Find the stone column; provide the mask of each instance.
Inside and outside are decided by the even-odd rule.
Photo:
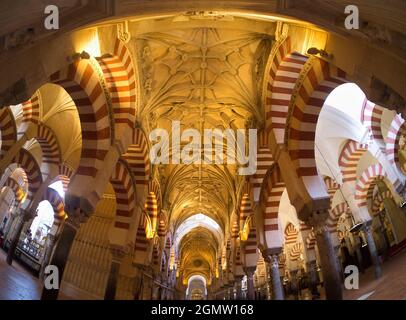
[[[298,278],[297,276],[298,272],[297,268],[296,270],[291,270],[290,273],[290,277],[291,289],[292,293],[294,296],[295,300],[298,300],[299,298]]]
[[[236,276],[235,279],[235,284],[236,296],[236,300],[243,300],[242,291],[242,276]]]
[[[40,279],[44,279],[44,276],[45,268],[49,263],[52,253],[52,251],[56,242],[56,236],[50,233],[48,233],[47,238],[45,251],[44,256],[42,263],[40,274]]]
[[[159,300],[159,285],[158,285],[155,283],[153,283],[152,286],[152,300]]]
[[[269,264],[270,270],[270,276],[272,283],[272,296],[273,300],[284,300],[283,288],[282,286],[280,274],[279,269],[279,254],[275,252],[272,253],[268,255],[268,256],[270,260]]]
[[[88,217],[89,213],[93,210],[89,208],[85,211],[80,208],[84,203],[79,203],[82,199],[76,198],[71,202],[75,202],[74,205],[69,204],[69,199],[67,199],[65,209],[68,215],[68,219],[65,220],[57,243],[50,264],[56,266],[59,272],[58,289],[48,289],[44,286],[42,293],[41,300],[57,300],[62,280],[63,275],[72,245],[81,223],[84,223]]]
[[[367,243],[371,258],[374,268],[375,276],[377,279],[381,277],[382,273],[381,266],[377,252],[377,250],[374,239],[372,233],[372,221],[371,221],[364,224],[363,231],[366,238]]]
[[[330,233],[325,223],[328,216],[328,211],[323,212],[314,212],[310,220],[310,225],[313,226],[316,237],[322,271],[324,286],[326,293],[326,298],[329,300],[342,300],[343,298],[342,288],[338,265],[337,257],[336,257],[333,246]]]
[[[152,300],[160,300],[160,293],[159,295],[160,289],[160,285],[156,282],[160,282],[159,279],[160,281],[159,276],[151,281],[152,285]]]
[[[123,259],[125,255],[125,250],[121,247],[112,246],[111,245],[110,250],[112,254],[112,261],[110,267],[109,275],[105,292],[104,299],[105,300],[115,300],[116,293],[117,289],[117,285],[119,274],[121,264]]]
[[[254,279],[254,275],[256,268],[257,267],[246,267],[244,271],[246,272],[247,278],[247,300],[255,300],[255,296]]]
[[[354,250],[356,258],[358,262],[361,273],[363,273],[365,272],[363,259],[362,257],[361,248],[361,244],[359,240],[359,236],[357,232],[353,237],[354,241]]]
[[[16,201],[14,201],[14,204],[12,210],[10,214],[10,219],[7,223],[7,227],[5,231],[4,232],[4,242],[3,246],[4,246],[10,235],[11,230],[15,221],[17,217],[18,212],[20,203]]]
[[[308,271],[310,291],[313,299],[321,297],[320,296],[320,294],[318,290],[318,284],[317,286],[318,281],[316,267],[317,269],[316,261],[310,261],[312,262],[308,262],[307,267]]]
[[[135,277],[134,284],[133,292],[134,292],[133,296],[133,300],[142,300],[142,294],[143,288],[142,290],[143,284],[143,273],[144,271],[142,266],[140,265],[136,265],[137,271],[137,273]]]
[[[26,222],[28,222],[32,217],[30,213],[27,211],[22,209],[21,208],[19,217],[16,218],[20,220],[18,220],[16,230],[11,241],[10,247],[9,247],[6,260],[9,265],[12,265],[12,263],[17,246],[24,226]]]

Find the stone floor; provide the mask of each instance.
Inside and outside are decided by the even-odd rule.
[[[41,285],[38,279],[33,276],[22,267],[18,262],[14,261],[11,267],[6,262],[6,255],[4,251],[0,249],[0,300],[38,300],[40,297]]]
[[[377,280],[374,277],[374,272],[372,268],[369,268],[365,273],[360,276],[360,289],[358,290],[344,291],[344,298],[347,300],[352,300],[356,299],[363,300],[406,300],[406,248],[403,251],[383,264],[383,274],[381,278]]]
[[[360,276],[360,290],[344,291],[344,298],[348,300],[406,300],[406,249],[401,253],[383,264],[383,276],[378,280],[374,280],[373,270],[370,269]],[[33,276],[22,267],[18,262],[14,261],[11,267],[6,262],[6,254],[0,249],[0,300],[39,300],[42,287],[38,279]]]

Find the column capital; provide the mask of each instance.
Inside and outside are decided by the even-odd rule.
[[[94,209],[90,202],[85,198],[75,196],[66,194],[65,199],[65,212],[67,212],[68,217],[66,222],[76,229],[78,229],[81,223],[85,223],[87,221]]]
[[[322,210],[320,211],[316,211],[312,213],[312,214],[306,222],[308,225],[313,227],[313,232],[314,232],[316,236],[330,231],[328,229],[327,223],[326,223],[329,216],[329,210]]]
[[[276,255],[278,256],[279,255],[282,253],[282,247],[277,247],[279,248],[268,248],[262,251],[263,258],[267,261],[268,260],[270,260],[270,257]]]
[[[244,271],[247,275],[248,276],[252,277],[254,274],[256,270],[256,267],[244,267]]]
[[[36,216],[36,212],[35,210],[23,209],[20,208],[19,212],[19,216],[22,218],[23,222],[28,222],[28,221]]]
[[[127,253],[128,253],[125,247],[124,247],[111,244],[109,246],[110,251],[112,255],[113,262],[121,263],[121,262]]]

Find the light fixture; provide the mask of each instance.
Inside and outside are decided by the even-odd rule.
[[[356,233],[360,231],[363,226],[363,223],[359,222],[360,223],[355,223],[350,229],[349,231],[352,233]]]
[[[329,54],[329,53],[322,49],[319,49],[315,47],[312,47],[307,50],[307,54],[317,56],[315,55],[319,55],[323,58],[327,59],[331,59],[333,58],[333,54]]]

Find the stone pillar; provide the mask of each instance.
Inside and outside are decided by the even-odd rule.
[[[21,209],[19,217],[16,218],[20,220],[18,220],[16,230],[11,241],[10,247],[9,247],[6,260],[9,265],[12,265],[13,258],[24,226],[26,222],[30,220],[32,217],[30,213],[28,211]]]
[[[270,270],[269,274],[272,282],[272,296],[273,300],[284,300],[283,288],[282,286],[280,274],[279,269],[279,254],[275,252],[268,255],[268,256],[270,260],[269,264]]]
[[[236,300],[243,300],[242,289],[242,276],[236,276],[235,279],[235,284],[236,296]]]
[[[371,221],[364,224],[363,231],[366,238],[367,243],[371,258],[374,268],[375,276],[377,279],[381,277],[382,273],[381,267],[379,259],[377,252],[377,250],[374,239],[372,233],[372,224],[371,226],[372,221]]]
[[[159,285],[158,285],[155,283],[153,283],[152,286],[152,300],[159,300]]]
[[[10,219],[7,223],[7,227],[5,231],[4,232],[4,242],[3,247],[10,235],[11,230],[15,221],[17,217],[18,212],[20,203],[18,201],[14,201],[14,204],[12,210],[10,214]]]
[[[361,242],[360,244],[358,233],[357,233],[353,235],[354,243],[354,250],[356,258],[358,262],[361,273],[363,273],[365,272],[363,258],[362,259],[361,246]]]
[[[312,261],[307,263],[308,274],[309,280],[310,291],[313,299],[316,299],[320,297],[320,294],[318,290],[318,281],[316,267],[317,269],[316,261]]]
[[[247,300],[255,300],[255,294],[254,279],[254,275],[256,268],[257,267],[246,267],[244,271],[246,272],[247,278]]]
[[[291,270],[290,273],[290,277],[291,289],[292,293],[294,296],[295,300],[298,300],[299,298],[299,291],[298,282],[298,278],[297,273],[298,275],[298,271],[297,269],[295,270]]]
[[[160,285],[156,282],[160,282],[161,281],[156,281],[160,279],[154,279],[151,281],[152,285],[152,300],[160,300]]]
[[[121,264],[123,259],[125,255],[125,251],[124,248],[120,247],[110,246],[110,250],[112,254],[112,261],[110,267],[109,275],[105,292],[104,299],[105,300],[115,300],[117,285],[119,274]]]
[[[48,233],[47,238],[44,256],[42,263],[40,274],[40,279],[44,279],[44,276],[45,268],[49,263],[52,253],[52,251],[56,242],[56,236],[50,233]]]
[[[329,213],[327,212],[314,212],[310,220],[310,225],[313,226],[316,237],[322,271],[324,286],[326,293],[326,298],[329,300],[342,300],[343,298],[342,288],[337,258],[333,246],[330,233],[325,223]]]
[[[68,215],[68,219],[66,219],[62,227],[62,229],[51,260],[50,265],[56,266],[59,272],[58,289],[48,289],[44,286],[42,293],[41,300],[57,300],[58,297],[63,275],[69,254],[76,235],[81,223],[84,223],[88,217],[89,212],[93,210],[89,208],[85,211],[80,208],[83,203],[79,203],[82,199],[77,198],[71,199],[67,198],[65,209]],[[73,200],[74,205],[70,205],[69,200]]]
[[[133,296],[133,300],[142,300],[143,280],[143,273],[144,271],[142,266],[140,265],[136,265],[137,269],[137,273],[135,277],[134,284],[133,292],[134,292]]]

